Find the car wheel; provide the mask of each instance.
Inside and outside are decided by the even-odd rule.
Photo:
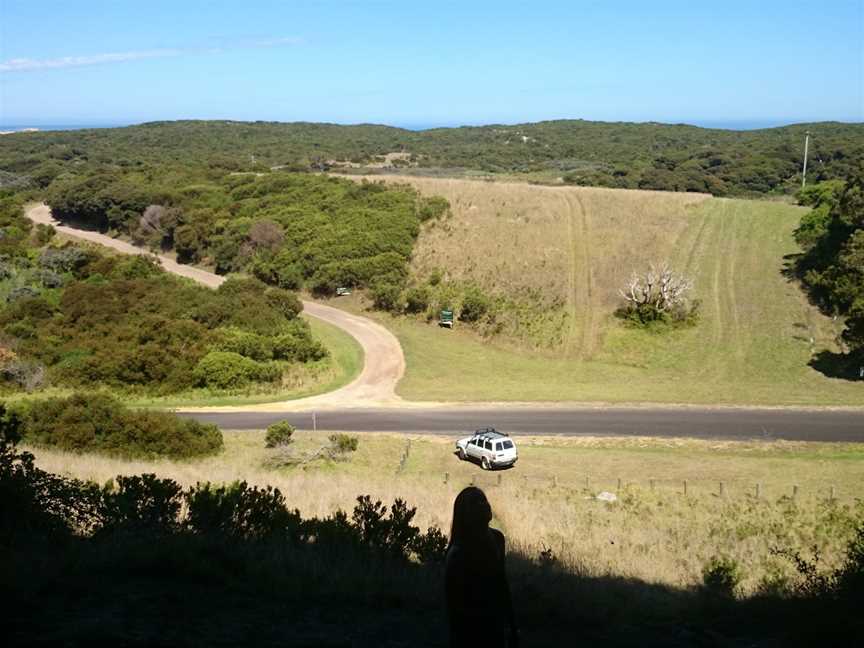
[[[490,470],[491,466],[489,460],[485,457],[484,456],[481,460],[481,467],[485,470]]]
[[[466,456],[465,451],[461,448],[459,448],[457,454],[458,458],[463,461],[465,461],[467,457]]]

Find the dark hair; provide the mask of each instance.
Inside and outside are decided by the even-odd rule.
[[[467,550],[479,549],[490,543],[488,525],[492,518],[490,505],[484,493],[480,488],[470,486],[463,489],[457,496],[454,502],[453,514],[449,545],[456,545]]]

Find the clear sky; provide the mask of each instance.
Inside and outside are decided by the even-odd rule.
[[[402,0],[394,2],[192,1],[0,0],[0,124],[105,124],[181,118],[384,123],[409,127],[527,121],[562,118],[705,123],[824,121],[864,121],[864,0],[581,1],[487,2]]]

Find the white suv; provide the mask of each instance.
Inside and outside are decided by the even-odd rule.
[[[518,460],[518,454],[514,441],[505,433],[499,432],[493,428],[477,429],[472,436],[461,439],[456,442],[456,452],[461,460],[471,459],[479,462],[484,471],[499,467],[512,466]]]

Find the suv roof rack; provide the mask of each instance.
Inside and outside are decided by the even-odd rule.
[[[483,428],[479,428],[475,430],[474,435],[495,434],[504,437],[510,436],[508,433],[499,431],[493,427],[485,427]]]

